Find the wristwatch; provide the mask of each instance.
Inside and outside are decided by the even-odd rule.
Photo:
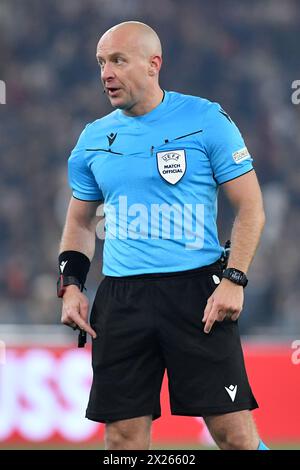
[[[57,284],[57,296],[60,298],[62,298],[66,290],[66,287],[70,285],[76,285],[82,292],[82,288],[81,284],[77,278],[73,276],[65,276],[62,274],[61,274],[58,279]]]
[[[225,278],[229,280],[234,283],[243,287],[247,287],[248,281],[247,277],[245,273],[235,268],[228,268],[223,271],[223,278]]]

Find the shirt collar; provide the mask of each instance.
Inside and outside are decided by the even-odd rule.
[[[136,116],[128,116],[120,109],[117,110],[117,115],[120,120],[124,122],[130,123],[139,122],[149,122],[153,121],[158,120],[161,115],[165,110],[167,106],[169,99],[169,94],[167,91],[163,90],[164,95],[163,96],[162,100],[159,104],[159,105],[154,108],[149,112],[145,114]]]

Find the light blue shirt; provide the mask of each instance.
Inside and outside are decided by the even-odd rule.
[[[105,237],[103,259],[103,274],[113,276],[122,276],[149,273],[184,271],[213,263],[221,256],[222,250],[218,238],[216,221],[217,213],[217,197],[219,185],[242,175],[252,170],[252,161],[239,130],[219,104],[197,97],[166,91],[163,101],[149,113],[135,117],[126,116],[120,109],[86,126],[69,158],[69,179],[74,197],[84,201],[99,200],[104,202],[105,224]]]

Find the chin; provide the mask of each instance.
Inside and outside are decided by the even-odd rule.
[[[111,102],[112,107],[122,109],[126,108],[126,106],[122,100],[118,99],[110,99],[110,104]]]

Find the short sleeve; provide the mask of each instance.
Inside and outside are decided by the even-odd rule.
[[[203,137],[207,154],[211,164],[214,176],[219,185],[248,172],[253,169],[252,160],[244,141],[239,130],[228,114],[222,109],[218,103],[210,103],[205,117]]]
[[[85,145],[87,125],[81,134],[75,147],[72,151],[68,161],[68,174],[69,184],[73,192],[74,197],[81,200],[92,201],[103,200],[103,196],[92,172],[87,163],[85,156],[85,151],[86,145]]]

